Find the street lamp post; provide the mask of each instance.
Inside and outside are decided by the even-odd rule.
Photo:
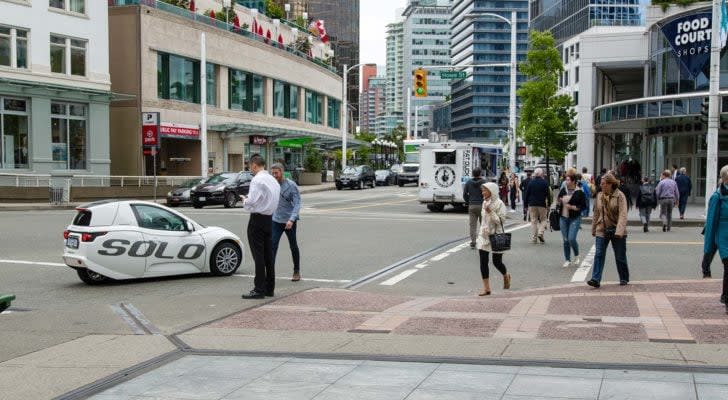
[[[510,166],[511,171],[515,171],[516,135],[516,90],[517,68],[517,11],[512,11],[510,20],[498,14],[486,12],[476,12],[465,15],[466,18],[475,19],[479,17],[493,17],[501,20],[509,25],[511,29],[510,73],[509,123],[510,133],[511,136],[509,153],[511,154]]]
[[[350,71],[351,70],[358,67],[364,63],[360,63],[347,68],[347,64],[343,64],[342,68],[343,76],[342,98],[343,108],[343,118],[342,116],[343,121],[341,129],[342,133],[342,170],[347,164],[347,151],[348,121],[348,115],[347,110],[348,106],[347,101],[347,76]]]

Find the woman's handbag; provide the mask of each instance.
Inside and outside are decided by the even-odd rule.
[[[489,239],[492,252],[503,252],[511,249],[511,233],[505,233],[502,220],[499,216],[502,233],[495,233],[489,235]]]

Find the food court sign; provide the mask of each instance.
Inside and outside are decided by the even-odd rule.
[[[661,30],[669,42],[671,47],[685,69],[695,78],[702,72],[708,75],[707,67],[710,58],[711,42],[711,13],[707,12],[702,12],[679,18],[676,19],[662,26]]]

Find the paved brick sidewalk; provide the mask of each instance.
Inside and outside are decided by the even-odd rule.
[[[597,290],[578,284],[555,288],[521,291],[482,297],[454,298],[404,297],[379,295],[338,289],[314,289],[247,310],[211,324],[208,328],[221,329],[288,330],[352,333],[376,333],[392,335],[421,335],[500,338],[647,342],[715,344],[728,344],[728,316],[718,300],[721,283],[716,280],[636,282],[626,286],[606,284]]]

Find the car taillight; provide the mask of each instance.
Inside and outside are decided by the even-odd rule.
[[[64,239],[68,239],[70,232],[69,230],[65,230],[63,233],[63,235]]]
[[[82,242],[92,242],[96,237],[101,236],[106,234],[106,232],[93,232],[91,233],[82,233],[81,238]]]

